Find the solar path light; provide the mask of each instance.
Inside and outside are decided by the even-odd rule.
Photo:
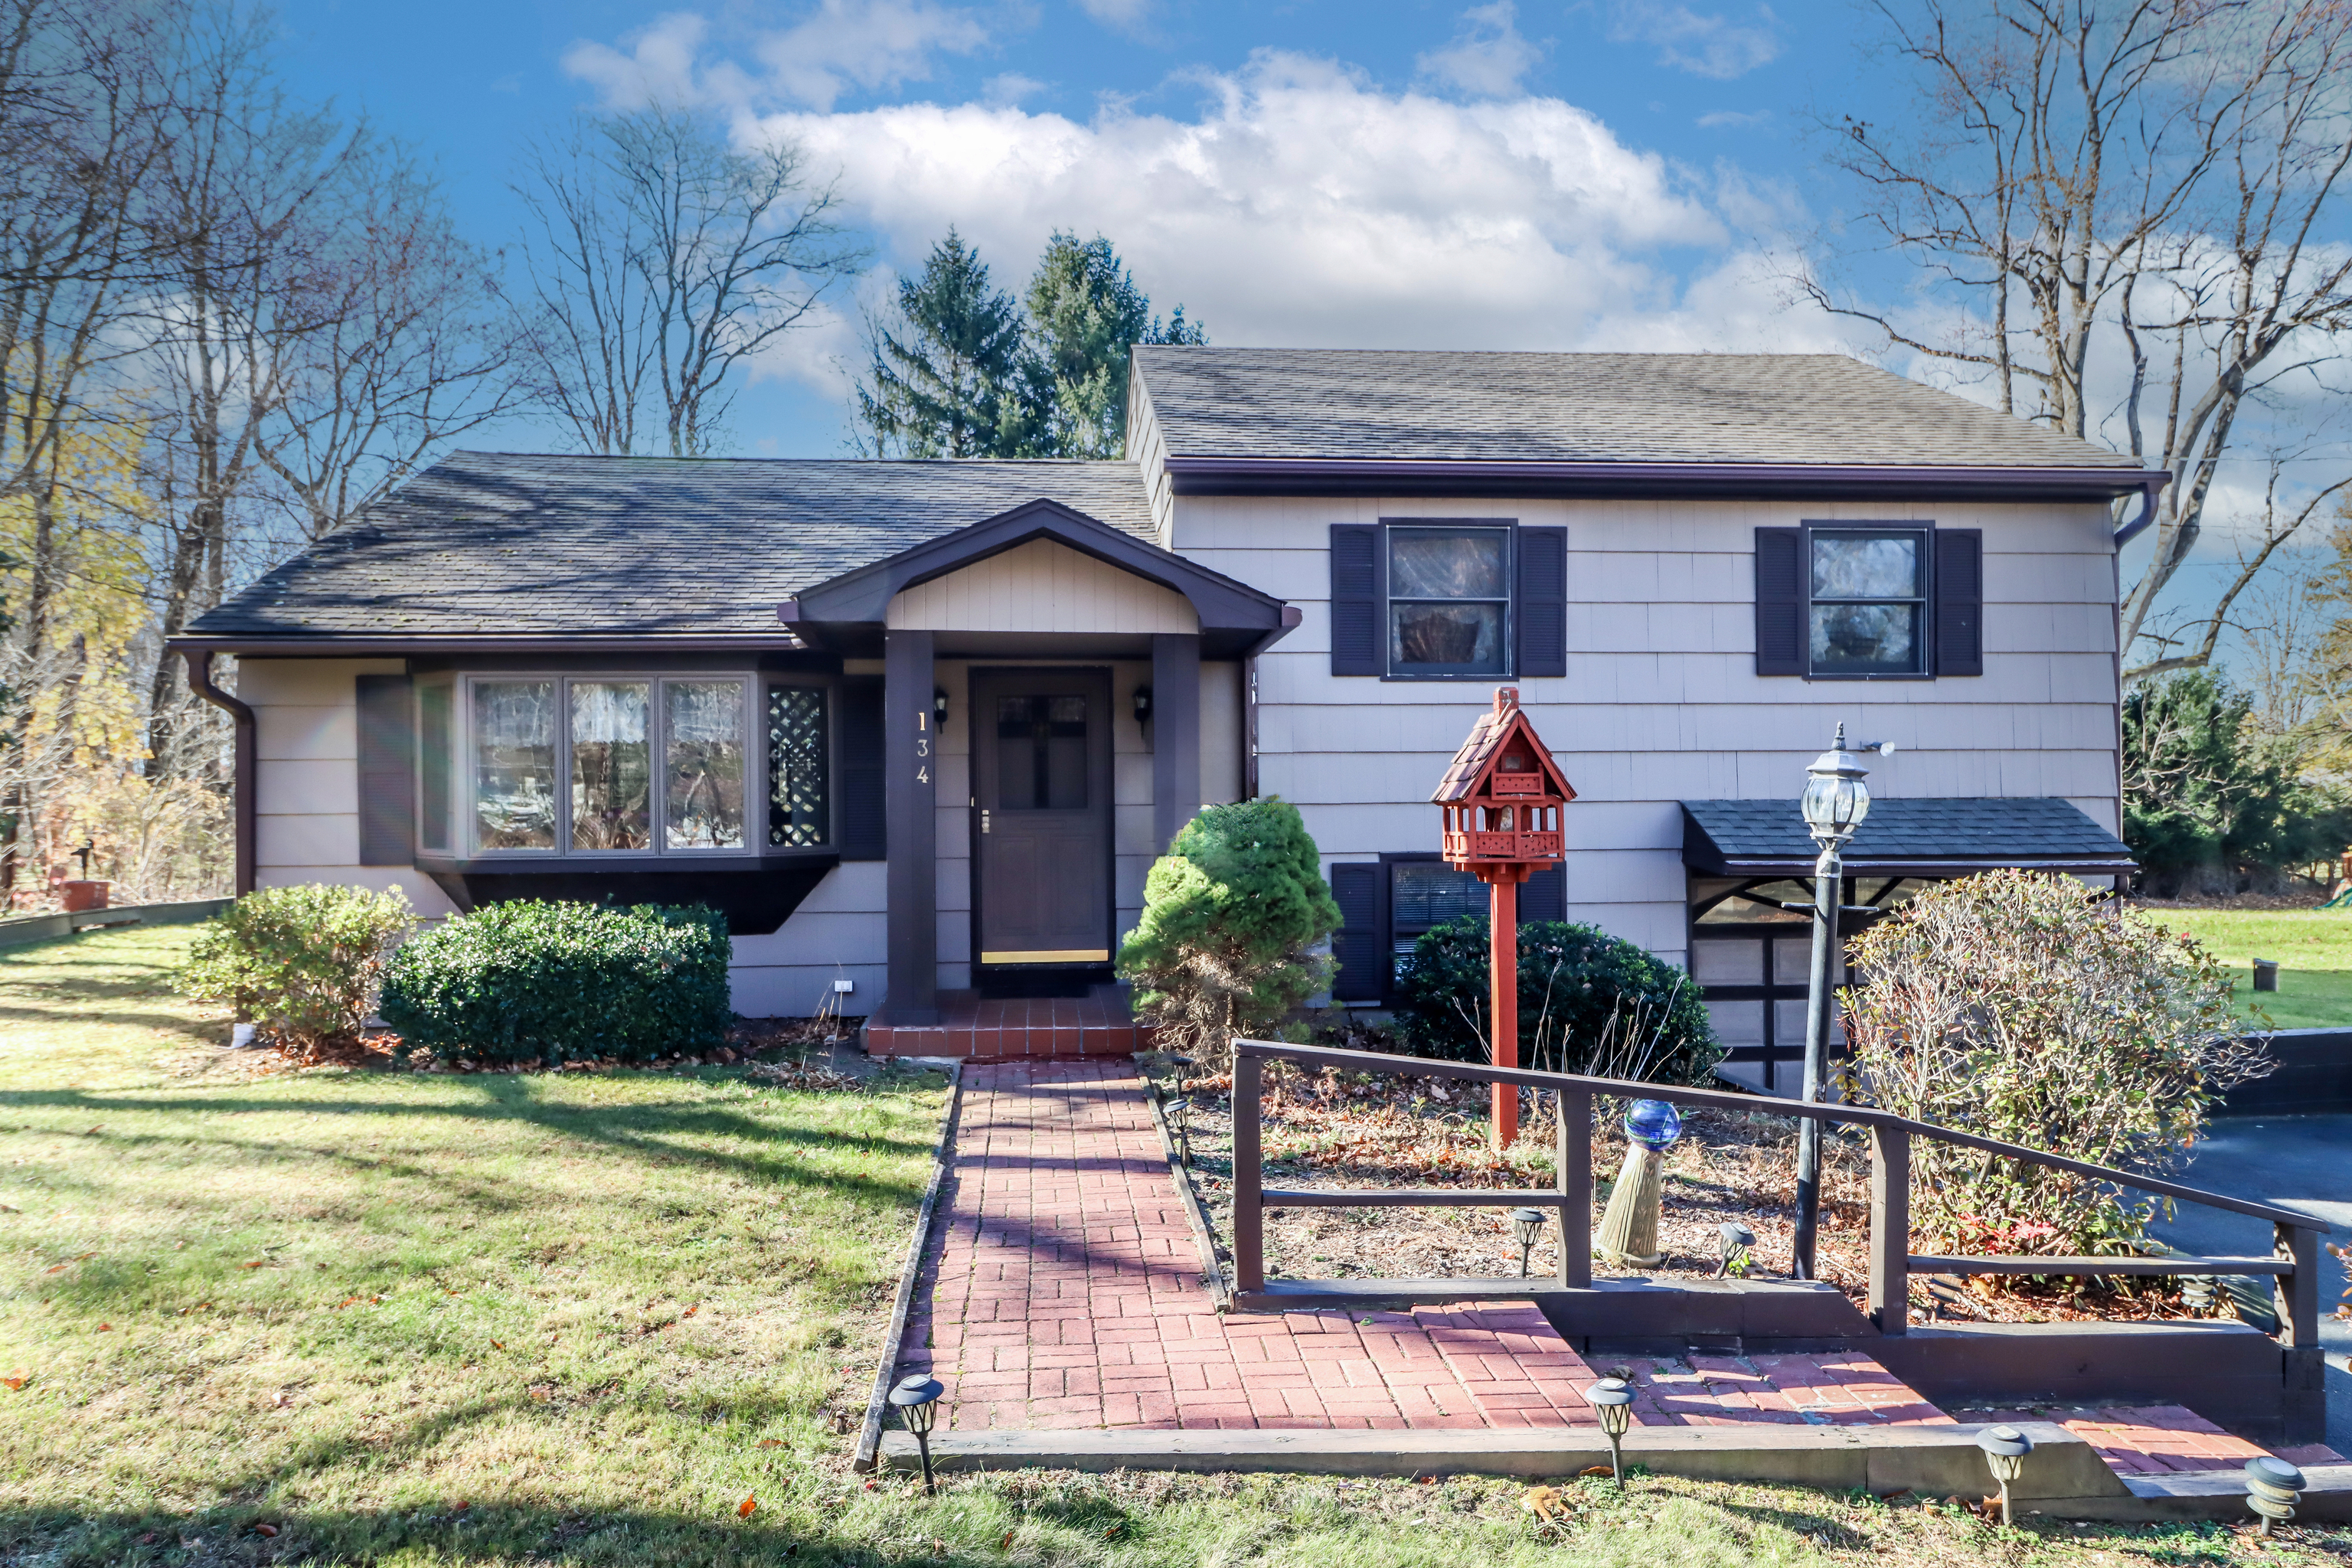
[[[2284,1461],[2266,1455],[2249,1460],[2244,1467],[2249,1484],[2248,1507],[2262,1519],[2258,1534],[2270,1536],[2274,1523],[2291,1520],[2305,1482],[2299,1469]]]
[[[1510,1212],[1509,1220],[1519,1248],[1519,1278],[1528,1277],[1530,1258],[1532,1247],[1540,1236],[1547,1220],[1545,1211],[1523,1206]]]
[[[2011,1486],[2021,1474],[2025,1458],[2032,1450],[2032,1441],[2015,1427],[2004,1425],[1989,1428],[1979,1434],[1978,1444],[1985,1454],[1990,1469],[1999,1487],[2002,1523],[2005,1527],[2014,1524],[2011,1510]]]
[[[1169,1100],[1163,1106],[1176,1144],[1180,1164],[1189,1167],[1190,1158],[1189,1128],[1189,1113],[1192,1108],[1188,1098],[1178,1097]]]
[[[1715,1277],[1723,1278],[1737,1272],[1743,1273],[1751,1260],[1751,1253],[1756,1238],[1752,1229],[1738,1221],[1727,1221],[1719,1226],[1720,1246],[1720,1261]]]
[[[1585,1398],[1593,1408],[1611,1448],[1612,1478],[1622,1486],[1622,1441],[1631,1426],[1633,1392],[1622,1378],[1610,1377],[1596,1382],[1585,1390]]]
[[[887,1401],[898,1409],[908,1430],[915,1436],[919,1446],[927,1492],[937,1491],[928,1444],[937,1418],[937,1402],[945,1391],[941,1382],[919,1373],[903,1377],[890,1391]]]

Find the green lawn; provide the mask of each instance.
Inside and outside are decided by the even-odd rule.
[[[1563,1524],[1539,1527],[1515,1483],[1029,1474],[954,1478],[934,1500],[902,1474],[857,1478],[827,1410],[861,1415],[902,1241],[919,1196],[943,1096],[920,1083],[833,1096],[757,1089],[730,1072],[457,1077],[331,1068],[262,1076],[254,1054],[220,1052],[221,1016],[175,999],[163,978],[189,933],[120,931],[0,954],[0,1565],[454,1564],[1135,1564],[1141,1568],[1450,1568],[1456,1563],[1634,1568],[1788,1568],[1827,1562],[1937,1568],[2340,1563],[2352,1535],[2306,1533],[2258,1553],[2228,1530],[2077,1528],[2050,1520],[2006,1535],[1954,1509],[1777,1488],[1660,1479],[1569,1483]]]
[[[2142,911],[2151,921],[2195,938],[2234,972],[2242,1011],[2258,1005],[2275,1027],[2352,1026],[2352,910],[2250,910],[2199,909],[2154,909]],[[2257,994],[2252,991],[2252,959],[2275,959],[2282,964],[2278,993]]]

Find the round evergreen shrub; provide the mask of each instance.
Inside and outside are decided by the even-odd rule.
[[[615,907],[528,900],[498,904],[446,921],[400,947],[384,978],[380,1012],[409,1052],[482,1062],[553,1064],[593,1057],[638,1060],[718,1047],[731,1019],[728,971],[732,951],[724,916],[705,907]]]
[[[1670,1083],[1706,1083],[1722,1055],[1696,987],[1685,973],[1638,946],[1589,925],[1528,921],[1518,927],[1518,1049],[1522,1067]],[[1417,1054],[1452,1059],[1487,1060],[1491,1022],[1488,921],[1473,915],[1435,927],[1421,935],[1400,983],[1399,1034]]]
[[[402,892],[321,883],[262,889],[247,894],[198,929],[186,963],[174,977],[182,990],[199,999],[229,1003],[277,1042],[306,1054],[358,1039],[376,995],[390,952],[414,923],[413,910]]]

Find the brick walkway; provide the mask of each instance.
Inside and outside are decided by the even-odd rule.
[[[2231,1435],[2184,1406],[2142,1407],[2067,1407],[1969,1412],[1969,1420],[2030,1419],[2058,1422],[2090,1444],[2111,1468],[2123,1473],[2173,1473],[2241,1468],[2246,1460],[2268,1452],[2296,1466],[2343,1463],[2343,1458],[2325,1444],[2267,1449]]]
[[[1593,1425],[1580,1391],[1599,1373],[1569,1348],[1529,1302],[1421,1308],[1410,1313],[1317,1311],[1218,1316],[1134,1068],[1128,1062],[1039,1062],[969,1066],[955,1157],[910,1326],[908,1368],[929,1370],[948,1384],[948,1429],[1522,1427]],[[1948,1420],[1864,1355],[1624,1362],[1642,1388],[1635,1412],[1644,1425]]]

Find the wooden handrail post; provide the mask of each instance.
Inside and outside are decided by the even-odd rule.
[[[1559,1117],[1557,1142],[1558,1184],[1560,1193],[1559,1282],[1562,1289],[1589,1289],[1591,1283],[1591,1238],[1592,1182],[1591,1152],[1591,1094],[1581,1090],[1560,1090],[1558,1097]]]
[[[2318,1347],[2319,1232],[2313,1228],[2279,1223],[2274,1226],[2279,1255],[2294,1262],[2294,1273],[2278,1277],[2275,1284],[2282,1344],[2288,1349]]]
[[[1234,1240],[1237,1293],[1258,1293],[1264,1290],[1261,1138],[1261,1068],[1259,1058],[1236,1054],[1234,1065],[1233,1126],[1234,1203]]]
[[[1903,1129],[1872,1128],[1870,1230],[1869,1313],[1884,1335],[1895,1336],[1907,1333],[1908,1295],[1910,1133]]]

